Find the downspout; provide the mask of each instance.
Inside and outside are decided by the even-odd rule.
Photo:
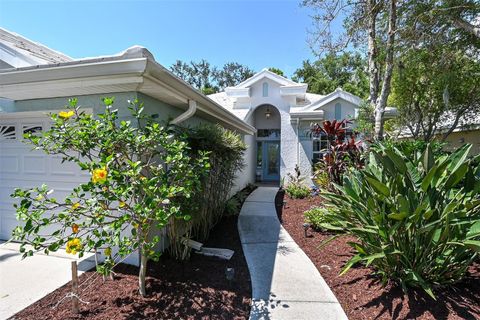
[[[186,111],[175,118],[171,121],[170,120],[170,124],[174,124],[175,125],[180,123],[192,117],[195,113],[197,109],[197,102],[194,100],[188,100],[189,107],[188,108]]]
[[[300,118],[297,118],[296,124],[297,138],[297,160],[296,162],[298,166],[299,164],[299,160],[300,146],[299,148],[300,141],[299,130],[299,126]]]

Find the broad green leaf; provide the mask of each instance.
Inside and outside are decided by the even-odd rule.
[[[472,225],[467,234],[467,238],[471,238],[480,237],[480,221],[478,221]]]
[[[445,188],[449,189],[453,187],[463,179],[465,175],[468,170],[468,165],[469,164],[465,163],[461,165],[455,170],[455,171],[451,173],[445,184]]]
[[[344,274],[354,265],[362,260],[361,256],[359,255],[355,255],[348,261],[342,270],[340,274],[340,276]]]
[[[401,213],[394,213],[388,214],[388,217],[392,219],[397,220],[399,221],[404,219],[404,218],[408,216],[408,212],[403,212]]]
[[[476,240],[465,240],[464,243],[469,248],[478,252],[480,252],[480,241]]]
[[[430,172],[434,164],[433,152],[432,152],[430,143],[429,145],[428,143],[427,147],[424,152],[422,159],[423,169],[424,167],[425,172]]]
[[[399,172],[403,174],[407,171],[407,167],[405,162],[402,158],[401,156],[400,156],[392,150],[388,149],[387,148],[386,153],[395,165]]]
[[[366,177],[367,180],[374,189],[379,193],[385,196],[389,196],[390,195],[390,191],[388,187],[386,185],[379,181],[374,178],[370,177]]]
[[[464,162],[468,155],[473,145],[469,144],[465,144],[451,155],[450,154],[449,160],[451,161],[448,167],[449,170],[453,172],[457,170]]]
[[[437,166],[433,166],[428,172],[426,176],[424,178],[421,184],[421,187],[423,191],[427,191],[428,187],[429,187],[434,176],[437,168]]]

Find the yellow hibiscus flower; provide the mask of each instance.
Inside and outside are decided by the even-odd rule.
[[[76,113],[73,111],[62,111],[58,113],[59,117],[65,120],[66,120],[73,116]]]
[[[75,254],[83,248],[81,241],[79,238],[73,238],[67,242],[66,251],[67,253],[71,254]]]
[[[105,167],[102,168],[94,170],[92,174],[92,182],[95,183],[103,183],[106,181],[107,177],[107,171]]]

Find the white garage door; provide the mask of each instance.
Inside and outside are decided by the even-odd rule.
[[[16,187],[24,188],[38,186],[45,183],[50,189],[54,189],[52,196],[58,199],[62,199],[77,185],[82,182],[88,181],[89,177],[88,173],[80,170],[75,163],[61,163],[61,158],[57,156],[50,156],[40,151],[31,150],[32,146],[23,142],[23,134],[27,132],[38,132],[48,129],[49,123],[48,117],[42,113],[20,112],[15,114],[0,114],[0,239],[6,240],[11,238],[12,231],[19,223],[16,219],[16,213],[13,205],[15,201],[10,196]]]

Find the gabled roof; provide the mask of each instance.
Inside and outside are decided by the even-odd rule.
[[[278,84],[280,88],[280,94],[283,96],[291,96],[304,97],[309,84],[297,83],[284,77],[272,72],[267,69],[263,69],[262,71],[258,73],[247,79],[241,83],[233,87],[229,87],[225,88],[225,92],[229,97],[236,98],[248,98],[251,94],[250,89],[252,85],[264,79],[268,79]]]
[[[74,59],[64,54],[49,48],[37,42],[32,41],[20,35],[2,28],[0,28],[0,59],[14,68],[37,65],[66,62],[73,61]]]
[[[265,78],[269,79],[277,83],[282,86],[296,86],[305,85],[303,84],[297,83],[284,77],[277,74],[268,70],[268,69],[264,68],[264,69],[256,74],[237,85],[232,88],[247,88],[251,86],[255,83]]]
[[[321,99],[314,103],[306,107],[303,111],[306,112],[314,111],[321,108],[332,101],[336,99],[340,98],[353,104],[357,106],[358,106],[362,103],[362,99],[348,92],[347,92],[340,88],[337,88],[335,91],[325,96]]]

